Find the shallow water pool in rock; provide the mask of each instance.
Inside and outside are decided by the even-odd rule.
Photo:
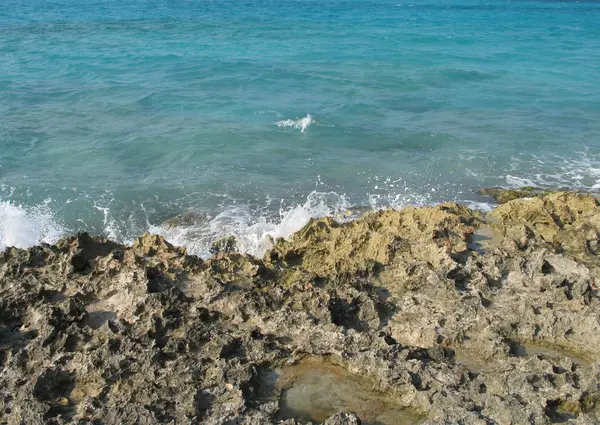
[[[581,365],[588,365],[592,363],[589,359],[578,354],[559,347],[530,343],[525,343],[513,341],[510,344],[510,352],[513,356],[520,357],[530,357],[540,355],[550,358],[559,360],[565,358],[569,358],[574,364]]]
[[[579,366],[585,366],[594,363],[592,360],[583,356],[560,347],[533,343],[526,343],[514,341],[509,341],[509,355],[512,357],[528,358],[536,356],[540,356],[557,361],[568,358],[575,364]],[[463,366],[467,368],[474,373],[492,372],[497,362],[485,358],[474,351],[460,347],[452,347],[453,357],[456,364]]]
[[[274,395],[279,395],[279,418],[283,420],[288,419],[295,419],[301,422],[321,423],[334,414],[339,411],[353,412],[359,417],[364,425],[412,425],[420,423],[421,417],[414,411],[400,406],[392,395],[386,394],[372,389],[374,383],[366,378],[352,374],[342,367],[325,361],[319,358],[310,357],[302,360],[295,364],[278,369],[271,373],[268,379],[271,387],[270,392]]]
[[[454,352],[454,360],[456,364],[460,365],[465,367],[474,373],[479,373],[487,371],[493,368],[494,364],[487,361],[475,353],[468,350],[458,348],[453,350]]]
[[[502,241],[502,236],[498,230],[488,225],[484,225],[476,229],[476,230],[472,235],[468,246],[470,250],[478,252],[480,254],[485,254],[488,249],[496,247],[500,245]]]

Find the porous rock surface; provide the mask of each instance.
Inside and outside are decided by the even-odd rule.
[[[375,388],[420,415],[422,424],[600,424],[600,205],[591,195],[553,192],[530,200],[511,200],[485,215],[451,202],[432,207],[370,213],[344,225],[327,218],[313,220],[287,241],[279,239],[263,259],[225,250],[205,262],[157,236],[143,235],[130,248],[84,234],[25,250],[10,248],[0,255],[0,424],[195,424],[296,424],[295,419],[278,420],[277,393],[269,399],[261,391],[261,373],[293,363],[306,356],[332,358],[351,373],[368,378]],[[353,412],[337,412],[326,424],[360,424],[360,419]]]

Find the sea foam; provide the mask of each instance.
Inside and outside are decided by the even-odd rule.
[[[277,127],[291,127],[295,129],[299,129],[301,132],[305,132],[310,125],[315,122],[311,115],[307,113],[306,117],[297,119],[298,120],[293,120],[289,119],[276,122]]]
[[[333,192],[312,191],[303,202],[289,206],[281,205],[277,214],[258,213],[246,205],[232,205],[210,216],[198,215],[198,220],[188,225],[170,227],[164,224],[154,224],[146,221],[146,225],[140,228],[127,220],[119,221],[112,216],[110,208],[94,203],[94,207],[102,213],[103,217],[100,233],[91,229],[98,228],[82,221],[77,231],[89,231],[126,245],[131,245],[134,239],[145,231],[162,236],[174,245],[186,247],[188,253],[205,259],[211,256],[210,249],[213,242],[225,236],[235,236],[239,251],[261,257],[272,245],[274,240],[281,238],[286,239],[304,227],[311,219],[330,216],[341,222],[357,218],[357,214],[350,214],[349,210],[355,210],[361,214],[368,210],[379,209],[385,206],[374,203],[360,207],[353,207],[344,195]],[[11,246],[25,248],[44,243],[56,243],[62,236],[74,233],[56,221],[48,203],[28,207],[0,200],[0,250]]]
[[[199,213],[196,220],[192,220],[185,225],[173,226],[166,224],[154,224],[147,221],[141,227],[127,220],[115,220],[109,207],[94,203],[94,208],[101,212],[103,217],[100,234],[122,244],[131,245],[134,239],[145,231],[162,236],[172,244],[185,247],[188,253],[205,259],[211,256],[210,250],[212,243],[225,236],[234,236],[240,252],[262,257],[277,238],[287,239],[300,230],[312,219],[329,216],[340,222],[351,221],[366,212],[388,208],[400,209],[410,205],[421,206],[429,204],[427,197],[404,191],[393,194],[372,194],[365,206],[357,206],[348,201],[345,195],[334,192],[321,192],[315,190],[308,195],[304,201],[293,205],[284,206],[283,201],[277,213],[258,212],[245,204],[232,205],[210,215]],[[25,248],[42,243],[54,243],[64,235],[73,234],[70,230],[58,224],[48,204],[27,207],[0,200],[0,249],[12,246]],[[88,223],[81,222],[81,227],[77,231],[92,231]]]
[[[210,256],[209,250],[211,243],[224,236],[233,235],[238,243],[238,249],[242,252],[261,257],[271,247],[273,240],[280,238],[287,238],[304,227],[311,219],[327,216],[341,217],[343,212],[351,206],[344,196],[331,192],[320,192],[314,191],[307,196],[306,202],[287,208],[280,208],[278,217],[257,217],[245,206],[231,207],[213,217],[195,225],[169,228],[162,226],[149,226],[149,231],[163,236],[170,242],[176,245],[185,246],[190,254],[198,255],[203,258]]]
[[[63,235],[64,230],[55,223],[51,212],[47,209],[45,205],[30,208],[4,201],[0,201],[0,250],[4,250],[7,247],[25,248],[42,243],[54,243]]]

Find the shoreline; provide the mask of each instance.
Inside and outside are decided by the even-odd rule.
[[[356,220],[364,214],[389,209],[400,210],[409,206],[419,207],[434,206],[448,201],[442,199],[425,201],[412,199],[402,200],[397,199],[383,203],[372,199],[368,202],[353,204],[346,196],[333,192],[325,192],[313,190],[299,203],[282,203],[278,211],[244,204],[224,206],[215,210],[189,207],[179,211],[149,216],[144,205],[130,212],[129,218],[117,217],[110,206],[94,208],[103,216],[102,223],[77,219],[78,225],[73,224],[49,203],[45,205],[28,206],[0,200],[0,251],[11,246],[26,248],[43,243],[55,244],[62,238],[82,233],[104,237],[115,242],[130,246],[136,238],[146,233],[158,234],[174,245],[186,247],[188,253],[204,258],[212,256],[211,245],[220,239],[232,236],[236,238],[238,251],[261,257],[272,246],[271,239],[288,238],[312,219],[330,216],[340,222]],[[515,188],[489,187],[472,191],[473,196],[449,200],[486,214],[504,201],[515,198],[536,196],[555,191],[568,191],[586,193],[598,197],[599,191],[592,189],[552,189],[528,186]]]
[[[485,214],[451,202],[429,207],[374,211],[342,224],[329,217],[315,218],[286,240],[277,239],[262,259],[234,251],[235,241],[225,239],[216,244],[213,257],[203,260],[155,235],[142,235],[130,247],[85,234],[60,239],[59,243],[23,249],[7,248],[0,258],[1,342],[0,382],[3,388],[0,418],[10,423],[64,423],[148,421],[154,423],[295,423],[293,418],[335,424],[377,421],[384,424],[405,423],[546,423],[558,420],[588,425],[600,421],[600,294],[600,203],[590,194],[558,192],[540,194],[530,199],[512,199]],[[300,383],[314,381],[303,366],[305,357],[332,376],[333,387]],[[352,395],[357,385],[375,389],[362,396],[383,407],[364,411]],[[330,401],[327,388],[342,388]]]

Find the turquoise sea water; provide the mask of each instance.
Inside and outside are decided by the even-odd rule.
[[[0,0],[0,248],[9,245],[26,246],[82,230],[127,242],[147,230],[161,233],[203,256],[210,241],[229,232],[239,236],[244,249],[258,254],[264,247],[264,235],[285,236],[314,216],[329,214],[352,205],[400,207],[456,200],[485,208],[474,189],[495,185],[512,186],[522,184],[600,189],[600,2],[467,0],[290,0],[152,1]],[[188,211],[202,212],[208,218],[191,229],[168,229],[158,226],[165,218]]]

